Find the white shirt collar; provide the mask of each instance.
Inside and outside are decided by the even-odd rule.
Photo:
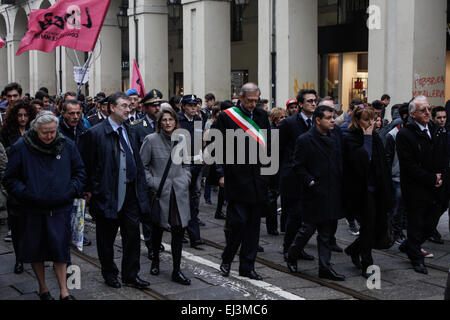
[[[303,119],[304,119],[304,120],[306,124],[308,119],[311,120],[311,124],[312,122],[312,115],[309,119],[303,112],[300,112]]]

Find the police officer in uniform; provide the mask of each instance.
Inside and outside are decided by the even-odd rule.
[[[109,97],[106,97],[98,102],[98,108],[94,108],[98,111],[94,113],[87,117],[88,122],[90,123],[91,127],[101,122],[107,118],[108,116],[108,101]]]
[[[155,132],[156,123],[156,119],[159,113],[161,104],[165,101],[163,99],[163,95],[158,89],[154,89],[149,92],[145,96],[142,101],[144,108],[146,114],[145,117],[131,122],[131,125],[134,129],[136,133],[138,140],[140,149],[142,145],[145,137]],[[146,246],[148,250],[148,257],[151,261],[153,259],[154,255],[152,248],[151,235],[151,225],[146,223],[142,222],[142,227],[144,239]],[[160,252],[164,251],[164,247],[161,243],[160,249],[159,247]]]

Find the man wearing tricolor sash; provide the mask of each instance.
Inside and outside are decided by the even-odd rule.
[[[227,151],[223,166],[219,166],[218,172],[220,177],[219,184],[225,188],[225,192],[228,203],[225,228],[226,246],[222,255],[222,262],[220,269],[224,277],[229,275],[231,264],[240,245],[240,259],[239,274],[250,279],[262,280],[261,276],[256,273],[254,267],[259,239],[261,214],[268,199],[268,188],[269,176],[264,176],[261,171],[263,167],[261,153],[270,150],[270,139],[271,135],[268,114],[262,109],[256,108],[260,95],[260,90],[256,84],[248,83],[242,87],[238,106],[227,110],[219,115],[217,127],[222,133]],[[240,143],[238,136],[245,132],[246,134],[245,143]],[[230,156],[230,150],[234,150],[233,157]],[[230,136],[230,131],[235,134]]]

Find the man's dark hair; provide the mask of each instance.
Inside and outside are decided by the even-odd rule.
[[[406,124],[408,120],[409,116],[409,103],[403,103],[399,108],[399,114],[404,123]]]
[[[72,96],[77,97],[77,94],[76,93],[72,91],[69,91],[65,93],[64,96],[64,100],[65,100],[67,96]]]
[[[446,109],[442,106],[438,106],[432,109],[432,118],[435,118],[436,117],[438,112],[446,112]]]
[[[32,105],[37,104],[41,106],[42,109],[44,106],[43,101],[39,99],[35,99],[31,101],[30,104]]]
[[[6,85],[4,90],[6,94],[10,91],[15,90],[17,90],[20,96],[21,94],[22,96],[22,88],[19,83],[14,82]]]
[[[377,110],[382,110],[384,106],[384,104],[379,100],[375,100],[376,101],[373,101],[371,106],[373,106],[371,107]]]
[[[41,91],[41,90],[37,92],[36,91],[35,98],[36,99],[38,99],[43,101],[43,99],[44,97],[49,99],[50,98],[48,94],[49,93],[44,92],[46,91]]]
[[[3,91],[2,89],[1,94],[2,97],[6,95],[6,91],[4,89]]]
[[[316,118],[323,119],[324,115],[325,117],[325,112],[329,112],[333,113],[335,110],[332,108],[331,107],[322,105],[322,106],[317,107],[313,114],[313,116],[314,122]]]
[[[261,101],[261,104],[268,104],[269,102],[269,100],[265,99],[261,99],[260,103]]]
[[[78,100],[82,102],[86,101],[85,100],[85,98],[84,94],[80,93],[78,97]]]
[[[352,100],[349,107],[351,111],[352,110],[353,111],[355,107],[355,106],[360,105],[365,103],[361,100],[362,99],[356,98]]]
[[[381,97],[381,101],[385,101],[383,100],[389,99],[390,101],[391,97],[389,95],[385,94]]]
[[[205,95],[205,100],[216,100],[215,96],[213,95],[215,94],[209,93]]]
[[[234,106],[234,105],[230,100],[226,100],[222,102],[220,106],[222,112],[223,111],[224,111],[230,108],[233,108]]]
[[[401,104],[397,104],[393,106],[392,105],[391,112],[391,118],[394,118],[394,114],[396,111],[397,110],[400,108]]]
[[[305,95],[310,94],[314,94],[317,98],[317,92],[315,90],[311,89],[301,89],[297,96],[297,101],[302,104],[304,103],[304,99]]]
[[[67,107],[69,104],[72,105],[77,105],[81,107],[81,105],[80,101],[72,99],[72,100],[65,101],[62,105],[62,111],[67,111]]]
[[[41,91],[42,91],[48,94],[49,92],[48,88],[44,87],[42,87],[38,90]]]
[[[127,100],[130,100],[129,96],[127,95],[123,92],[117,92],[109,96],[108,102],[108,106],[112,104],[113,105],[117,106],[117,103],[120,98]]]

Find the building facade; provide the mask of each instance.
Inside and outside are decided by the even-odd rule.
[[[353,97],[357,96],[369,102],[387,92],[395,103],[407,101],[414,95],[422,94],[428,96],[433,105],[443,105],[450,97],[450,64],[447,8],[449,0],[192,0],[112,0],[90,64],[89,81],[84,88],[86,94],[91,96],[101,91],[108,93],[128,89],[134,58],[138,62],[146,89],[159,88],[167,99],[175,94],[194,93],[201,97],[212,91],[219,100],[230,99],[233,94],[238,93],[241,85],[247,81],[258,82],[263,96],[277,106],[282,106],[302,88],[315,88],[322,96],[331,95],[346,109]],[[42,86],[47,86],[52,94],[76,89],[72,67],[82,65],[88,57],[87,53],[60,47],[50,53],[31,51],[15,56],[20,41],[27,29],[27,15],[34,9],[49,8],[56,0],[37,0],[25,1],[3,0],[0,6],[0,35],[8,44],[0,50],[0,88],[10,81],[18,81],[32,95]]]

